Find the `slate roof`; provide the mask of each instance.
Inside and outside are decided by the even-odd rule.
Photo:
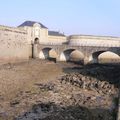
[[[48,35],[55,36],[65,36],[65,35],[56,31],[48,31]]]
[[[46,29],[48,28],[39,22],[31,21],[25,21],[25,22],[18,26],[19,27],[30,26],[31,27],[36,23],[41,24],[39,25],[43,28],[47,28]]]

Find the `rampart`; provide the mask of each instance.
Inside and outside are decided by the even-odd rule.
[[[26,40],[27,38],[26,39],[27,34],[26,31],[22,30],[20,30],[17,28],[10,27],[4,26],[0,26],[0,63],[3,62],[15,62],[23,60],[28,60],[29,57],[28,52],[28,44]]]
[[[99,36],[85,35],[72,35],[68,37],[69,41],[69,44],[73,46],[97,46],[101,47],[99,46],[104,47],[102,46],[107,47],[109,47],[107,46],[112,47],[120,47],[120,38],[118,37],[103,36]]]

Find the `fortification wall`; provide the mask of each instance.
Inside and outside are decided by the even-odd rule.
[[[63,43],[67,42],[67,40],[65,36],[55,36],[49,35],[48,38],[49,43],[52,43],[57,45],[61,45]]]
[[[4,26],[0,26],[0,63],[3,62],[15,62],[23,60],[27,60],[29,59],[29,55],[28,53],[29,51],[28,46],[28,42],[26,41],[27,37],[26,39],[27,35],[26,32],[24,30],[20,30],[16,28],[8,27]]]
[[[69,44],[75,46],[100,46],[104,47],[102,46],[109,47],[120,47],[120,38],[118,37],[111,37],[97,36],[91,36],[87,35],[89,36],[85,35],[87,36],[81,35],[71,35],[73,36],[69,36]]]
[[[40,38],[39,43],[47,43],[48,41],[48,29],[41,28],[40,31]]]

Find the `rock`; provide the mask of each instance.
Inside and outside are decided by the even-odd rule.
[[[40,83],[41,84],[35,84],[40,87],[39,88],[43,90],[50,91],[54,90],[55,84],[51,83],[42,84]]]
[[[70,83],[72,85],[82,88],[86,90],[92,90],[97,92],[101,94],[106,94],[110,95],[112,94],[112,90],[109,89],[114,89],[114,87],[113,87],[114,85],[111,85],[109,82],[105,81],[101,81],[95,78],[94,78],[87,76],[87,77],[83,75],[82,75],[79,73],[74,73],[72,74],[66,74],[66,75],[61,77],[61,81],[65,81],[65,83]],[[98,73],[97,75],[99,75]]]
[[[19,104],[21,102],[18,100],[14,100],[10,102],[10,106],[12,107]]]
[[[83,81],[87,80],[86,79],[86,77],[84,76],[80,79]]]

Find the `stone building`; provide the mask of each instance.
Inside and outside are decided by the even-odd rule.
[[[31,58],[32,54],[32,50],[31,52],[32,46],[32,45],[37,43],[42,44],[50,44],[57,45],[61,45],[67,41],[67,40],[65,35],[56,31],[49,31],[47,27],[42,24],[38,22],[30,21],[26,21],[17,27],[20,28],[18,29],[25,30],[27,33],[27,40],[29,47],[29,55]]]

